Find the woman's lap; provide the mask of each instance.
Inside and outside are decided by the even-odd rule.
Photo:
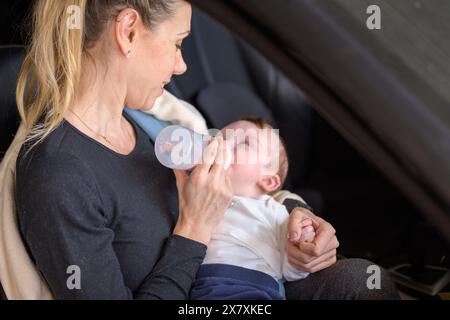
[[[387,299],[389,300],[400,299],[396,288],[388,273],[380,267],[380,289],[375,288],[371,289],[368,288],[372,282],[370,278],[375,273],[369,267],[375,264],[367,260],[361,259],[343,259],[337,261],[334,265],[328,268],[310,275],[305,279],[287,283],[285,285],[287,300],[297,300],[320,299],[325,300],[346,299]]]

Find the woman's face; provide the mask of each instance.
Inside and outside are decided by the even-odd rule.
[[[156,100],[163,92],[163,87],[170,82],[173,75],[180,75],[187,71],[187,67],[182,56],[181,47],[182,41],[190,34],[192,12],[191,5],[186,1],[179,1],[177,10],[174,16],[164,21],[153,30],[147,30],[143,25],[139,36],[133,47],[132,45],[130,56],[127,60],[128,65],[127,84],[128,84],[126,102],[130,108],[146,110],[152,108]]]

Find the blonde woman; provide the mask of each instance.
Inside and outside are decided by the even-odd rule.
[[[187,299],[198,267],[202,262],[212,232],[230,203],[232,193],[228,175],[218,160],[224,151],[223,142],[219,139],[210,144],[208,153],[212,161],[198,166],[189,177],[184,172],[173,172],[159,165],[153,151],[153,145],[134,121],[123,112],[124,106],[144,110],[151,108],[172,76],[184,73],[187,68],[180,49],[183,39],[190,34],[191,5],[182,0],[37,0],[34,10],[34,30],[17,88],[18,107],[27,132],[27,140],[22,148],[17,161],[16,204],[21,231],[32,258],[56,299]],[[290,218],[290,231],[294,232],[304,216],[313,217],[318,224],[315,243],[304,246],[288,245],[288,254],[293,265],[303,271],[314,272],[327,268],[332,273],[335,264],[338,243],[332,225],[302,209],[295,209]],[[306,283],[295,285],[289,290],[298,297],[304,292],[319,294],[324,282],[319,276]],[[75,15],[73,21],[68,22],[68,12]],[[339,297],[348,292],[332,292]],[[359,268],[364,277],[366,270]],[[77,10],[80,20],[77,26]]]
[[[176,183],[172,173],[158,165],[149,140],[123,112],[125,104],[135,109],[149,109],[173,75],[185,73],[186,69],[180,50],[181,44],[190,31],[191,6],[185,1],[82,1],[41,0],[36,3],[33,38],[18,85],[19,110],[30,133],[28,142],[19,156],[17,167],[17,205],[21,230],[32,255],[56,298],[110,298],[121,299],[142,298],[186,298],[197,267],[201,263],[211,231],[229,204],[231,192],[223,166],[216,163],[199,167],[190,180],[179,174],[180,205],[178,210]],[[85,17],[78,30],[67,28],[67,9],[76,3]],[[80,271],[80,284],[67,285],[71,270]],[[213,155],[220,153],[220,143],[210,144]],[[28,103],[27,97],[34,94],[33,103]]]

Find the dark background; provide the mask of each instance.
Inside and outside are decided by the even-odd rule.
[[[24,18],[31,1],[27,0],[5,0],[0,3],[1,8],[0,13],[0,44],[19,44],[23,43],[25,39],[24,34],[25,36],[26,27],[23,26],[22,22]]]

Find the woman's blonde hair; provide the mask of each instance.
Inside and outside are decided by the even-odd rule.
[[[73,102],[82,71],[82,59],[89,49],[100,37],[107,23],[115,18],[119,12],[126,8],[133,8],[139,13],[145,26],[151,30],[164,20],[174,15],[178,0],[37,0],[33,9],[32,28],[31,39],[18,81],[16,91],[16,96],[19,113],[27,131],[27,142],[33,140],[35,145],[47,137],[63,120],[63,116]],[[80,24],[69,27],[69,20],[78,9]]]

